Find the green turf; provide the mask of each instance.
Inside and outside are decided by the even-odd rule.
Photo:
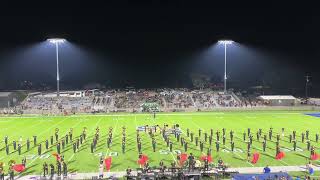
[[[211,128],[215,131],[218,129],[227,128],[227,144],[217,153],[214,146],[212,147],[214,162],[220,157],[231,167],[242,167],[265,166],[267,163],[269,166],[280,165],[305,165],[310,154],[306,149],[306,144],[301,143],[300,134],[308,129],[310,133],[311,144],[318,148],[320,145],[315,143],[315,133],[319,132],[320,128],[320,118],[308,116],[301,112],[269,111],[252,111],[250,112],[210,112],[188,113],[162,113],[157,115],[155,121],[152,115],[148,114],[121,114],[99,115],[83,115],[52,117],[45,116],[25,117],[0,117],[0,125],[1,129],[0,136],[1,140],[8,134],[10,145],[13,140],[18,141],[21,135],[24,143],[29,136],[31,141],[33,135],[38,135],[38,142],[42,142],[42,146],[44,150],[44,141],[54,134],[56,128],[60,128],[59,137],[65,136],[71,126],[74,130],[74,136],[79,136],[82,131],[83,127],[87,127],[89,139],[82,145],[79,152],[74,155],[70,142],[63,154],[67,163],[70,171],[83,172],[98,172],[99,157],[96,153],[118,152],[118,156],[113,157],[113,161],[111,171],[124,171],[127,167],[136,168],[138,156],[136,141],[136,126],[151,125],[159,124],[162,127],[165,122],[171,126],[174,124],[179,124],[185,134],[187,127],[197,135],[200,127],[204,132],[209,132]],[[255,135],[259,128],[263,128],[263,133],[267,133],[270,127],[274,127],[274,136],[281,131],[281,127],[285,128],[286,137],[281,140],[280,145],[285,148],[292,148],[293,146],[288,141],[287,135],[296,129],[299,141],[297,146],[304,150],[300,152],[286,152],[286,156],[282,161],[275,160],[275,142],[268,141],[266,153],[261,152],[262,146],[262,139],[258,142]],[[55,159],[51,156],[46,159],[42,159],[37,156],[37,147],[33,148],[28,152],[26,152],[26,146],[22,147],[22,155],[18,156],[18,152],[12,152],[13,146],[10,147],[11,154],[8,157],[5,153],[4,142],[1,142],[0,161],[7,163],[11,159],[21,162],[22,157],[30,155],[36,155],[34,159],[27,160],[27,168],[26,174],[40,174],[42,170],[42,166],[43,162],[54,163]],[[164,141],[158,132],[156,136],[157,144],[157,151],[152,153],[151,139],[148,134],[142,133],[142,151],[149,156],[151,166],[157,166],[162,159],[167,166],[176,159],[176,154],[171,153],[165,154],[160,154],[158,150],[168,150]],[[260,151],[261,156],[259,162],[254,165],[246,161],[246,144],[242,139],[242,134],[249,126],[254,137],[253,148],[254,151]],[[90,145],[96,126],[100,127],[100,138],[97,151],[93,154],[90,153]],[[230,149],[229,132],[231,129],[235,131],[235,147],[244,151],[238,153],[223,152],[222,149]],[[127,129],[127,142],[126,153],[122,154],[121,150],[122,128],[124,125]],[[109,149],[106,148],[106,140],[109,127],[113,127],[114,135],[112,147]],[[201,156],[200,148],[189,142],[189,146],[188,153],[193,153],[197,157]],[[173,149],[184,151],[183,149],[175,139],[173,135],[169,137],[174,143]],[[57,151],[55,145],[47,152],[43,152],[43,154],[50,154]],[[314,164],[319,164],[319,161],[315,161]],[[209,145],[206,143],[205,151]]]

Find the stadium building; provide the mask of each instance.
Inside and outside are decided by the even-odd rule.
[[[298,104],[298,100],[294,97],[290,95],[262,95],[264,96],[260,96],[256,99],[259,99],[263,101],[265,105],[266,104],[272,106],[294,106]]]

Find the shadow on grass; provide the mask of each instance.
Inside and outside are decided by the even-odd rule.
[[[270,158],[274,159],[275,157],[271,155],[264,152],[265,153],[261,153],[264,155]]]
[[[31,171],[26,171],[22,173],[21,173],[17,175],[22,177],[23,176],[36,174],[34,173],[37,171],[33,170]],[[18,179],[17,177],[16,179]]]
[[[67,171],[70,173],[74,173],[78,171],[79,171],[79,169],[71,168]]]
[[[308,159],[310,158],[304,155],[299,153],[295,153],[295,155]]]
[[[73,161],[69,161],[68,164],[69,165],[77,161],[75,160],[71,160]]]
[[[119,166],[120,165],[122,164],[117,164],[119,163],[115,164],[112,164],[112,169],[113,169]]]

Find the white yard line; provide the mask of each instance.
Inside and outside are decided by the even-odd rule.
[[[253,167],[254,165],[253,164],[248,162],[246,159],[236,152],[234,154],[238,155],[238,156],[244,160],[242,161],[246,161],[245,162]]]
[[[114,138],[115,136],[118,125],[118,121],[119,122],[118,118],[116,118],[116,124],[114,129],[113,127],[112,134]],[[110,148],[107,148],[107,153],[105,154],[108,154]],[[114,142],[113,139],[112,142]]]
[[[80,124],[81,124],[83,120],[78,120],[78,122],[72,126],[71,127],[71,128],[75,128],[76,127]],[[65,133],[63,134],[67,134],[69,130],[67,129]],[[62,135],[62,137],[63,137],[63,136]]]
[[[114,136],[116,133],[117,127],[118,129],[118,124],[119,120],[117,118],[116,120],[116,124],[114,130],[113,128],[113,132]]]
[[[95,125],[94,128],[96,128],[99,124],[101,122],[102,118],[99,118],[99,119]],[[94,130],[94,129],[93,128],[93,130]]]
[[[116,118],[116,123],[115,127],[112,132],[113,136],[115,136],[118,125],[119,120],[117,119]],[[108,155],[110,149],[108,148],[107,147],[106,155]]]
[[[246,159],[239,154],[237,153],[233,153],[237,155],[242,159],[248,164],[251,166],[255,166],[253,165],[247,161],[246,160]],[[190,119],[193,124],[199,128],[202,129],[202,127],[201,127],[192,120],[192,118]],[[225,147],[225,146],[224,145],[224,147]]]
[[[32,161],[26,164],[26,167],[30,166],[34,161],[38,159],[38,156],[36,156]]]
[[[192,118],[190,119],[192,123],[193,124],[200,129],[203,130],[203,128],[201,127],[192,120]]]
[[[164,116],[168,115],[173,116],[190,116],[190,115],[194,116],[194,115],[198,116],[217,115],[225,114],[229,112],[232,112],[250,115],[254,114],[252,110],[252,113],[251,110],[247,111],[243,110],[245,111],[226,111],[220,112],[222,111],[203,112],[199,112],[183,113],[160,113],[156,115],[159,116]],[[100,116],[131,116],[134,114],[128,114],[130,113],[126,114],[80,114],[67,116],[69,117],[73,117]],[[34,114],[31,116],[0,116],[0,121],[1,119],[12,118],[28,118],[43,117],[43,115],[40,115]],[[258,113],[261,114],[301,114],[305,113],[303,111],[299,112],[277,112],[273,111],[267,112],[263,111]],[[148,116],[148,114],[140,113],[138,113],[134,115],[143,116]],[[52,118],[67,117],[65,116],[44,116],[47,117],[54,117]]]
[[[172,152],[169,153],[171,154],[173,160],[174,160],[176,164],[177,162],[177,161]],[[170,151],[169,146],[167,149]]]
[[[39,120],[41,121],[37,120],[38,121],[40,121],[38,122],[35,124],[34,124],[31,126],[24,129],[20,129],[18,126],[13,126],[9,128],[4,129],[6,130],[14,129],[18,129],[20,130],[16,131],[14,131],[16,132],[11,135],[12,137],[16,135],[17,134],[19,134],[22,130],[25,131],[25,130],[36,126],[46,121],[42,120]],[[20,125],[18,125],[24,127],[25,124],[29,123],[29,121],[27,121],[25,122]]]
[[[75,125],[74,125],[70,128],[75,128],[76,127],[80,124],[81,124],[83,120],[78,121]],[[73,153],[69,159],[66,161],[68,162],[74,157],[75,153]],[[65,133],[66,135],[68,133],[68,129]],[[62,138],[64,138],[63,135]]]
[[[274,156],[266,152],[263,152],[263,150],[262,149],[257,147],[258,146],[254,146],[252,143],[252,147],[254,147],[262,152],[270,156],[272,157]],[[289,164],[282,160],[277,160],[287,165],[289,165]],[[241,141],[239,142],[243,142],[241,140],[241,138],[239,138],[239,137],[235,135],[235,137],[239,139]],[[246,123],[247,127],[249,127],[251,126],[247,123]],[[242,120],[241,118],[240,120]],[[247,121],[243,121],[245,122]]]
[[[52,126],[51,126],[45,130],[40,133],[41,134],[45,133],[46,132],[52,128],[53,127],[57,125],[62,123],[63,122],[67,119],[69,119],[67,118],[65,119],[64,119]],[[38,156],[36,156],[36,158],[35,158],[30,162],[27,164],[27,167],[33,163],[36,159],[38,159]],[[40,134],[36,135],[39,136],[39,135]]]
[[[175,162],[176,164],[177,162],[177,161],[173,154],[173,152],[170,152],[170,148],[168,146],[167,150],[168,149],[172,157],[172,158]],[[175,121],[171,119],[172,123],[175,124]],[[167,119],[169,119],[168,116],[167,117],[166,115]]]
[[[236,152],[232,152],[232,154],[236,154],[237,155],[242,159],[245,161],[247,161],[245,162],[253,167],[254,167],[254,165],[246,160],[245,158]],[[228,149],[231,153],[231,148],[230,150],[227,146],[223,145],[225,149]]]
[[[68,162],[73,158],[75,154],[70,155],[72,156],[66,161]]]
[[[14,138],[17,134],[21,134],[21,131],[26,131],[26,130],[34,127],[42,123],[44,121],[41,121],[29,127],[18,130],[20,131],[15,131],[11,136],[10,134],[10,138],[8,135],[8,139],[12,138],[13,140]],[[4,143],[4,141],[3,139],[0,143],[0,144],[3,143]],[[16,129],[18,129],[18,127],[13,127]],[[5,130],[11,129],[13,128],[9,128]],[[23,125],[26,123],[21,124]]]
[[[95,129],[101,121],[102,119],[103,118],[99,118],[99,119],[95,125],[92,130],[93,133]],[[67,161],[68,163],[72,158],[73,160],[73,158],[75,155],[75,153],[73,153]],[[75,124],[72,128],[73,128],[79,125],[79,124],[78,122],[76,126]],[[67,129],[66,134],[68,131]],[[84,142],[86,143],[89,141]],[[81,122],[83,121],[78,121]]]
[[[252,144],[252,148],[253,147],[257,149],[261,151],[260,152],[268,155],[272,157],[273,157],[273,155],[266,152],[262,152],[264,151],[260,148],[259,148],[256,146]],[[282,160],[277,160],[287,165],[288,167],[289,165],[289,164]],[[235,135],[234,137],[238,138],[240,142],[243,142],[242,139]]]
[[[82,114],[78,115],[62,116],[44,116],[47,117],[57,118],[66,117],[86,117],[99,116],[103,116],[120,117],[131,116],[135,115],[140,116],[150,116],[150,114],[142,113],[138,113],[132,114],[129,113],[125,114]],[[226,113],[222,112],[217,112],[203,113],[199,113],[195,112],[197,113],[160,113],[156,115],[159,116],[168,116],[166,115],[173,116],[191,116],[189,115],[195,116],[193,115],[199,116],[216,115],[220,114],[221,115]],[[9,117],[5,117],[8,118],[35,118],[44,117],[40,115],[37,116],[33,116]],[[1,120],[1,116],[0,118]]]
[[[45,128],[47,129],[43,131],[39,134],[36,135],[39,136],[45,133],[53,128],[58,125],[62,123],[68,119],[70,118],[66,118],[57,123],[47,128]]]

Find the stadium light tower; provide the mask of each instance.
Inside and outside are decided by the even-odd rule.
[[[55,45],[56,49],[56,56],[57,72],[57,97],[61,96],[60,95],[60,90],[59,83],[60,79],[59,72],[59,49],[58,51],[59,47],[59,44],[63,43],[67,40],[60,38],[51,38],[46,40]]]
[[[226,94],[227,92],[226,87],[227,75],[226,73],[227,67],[226,63],[227,59],[226,50],[227,52],[227,45],[231,45],[234,41],[230,40],[219,40],[218,43],[224,45],[224,57],[225,61],[224,72],[224,93]]]

